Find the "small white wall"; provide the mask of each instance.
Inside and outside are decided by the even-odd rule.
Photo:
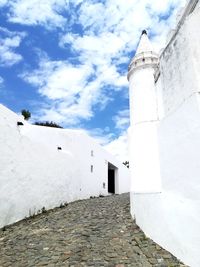
[[[118,168],[117,171],[117,177],[116,182],[117,180],[117,185],[115,193],[118,194],[120,194],[130,192],[130,173],[129,168],[128,170],[126,166],[125,168]]]
[[[108,161],[114,165],[119,169],[119,184],[118,193],[129,192],[129,173],[128,169],[100,146],[97,142],[82,131],[59,129],[47,127],[30,125],[24,121],[24,126],[17,126],[18,116],[0,104],[0,145],[1,149],[0,158],[0,227],[17,221],[38,212],[44,207],[48,209],[58,206],[63,203],[85,198],[92,196],[108,195]],[[93,165],[93,172],[91,172],[91,165]],[[56,148],[61,146],[62,150]],[[93,149],[93,156],[90,155]],[[102,187],[105,182],[105,188]]]

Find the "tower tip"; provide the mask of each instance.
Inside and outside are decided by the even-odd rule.
[[[142,35],[145,34],[147,35],[147,31],[145,30],[143,30],[142,33]]]

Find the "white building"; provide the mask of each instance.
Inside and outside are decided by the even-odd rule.
[[[130,191],[129,178],[129,170],[120,162],[107,152],[92,138],[82,131],[54,128],[32,125],[23,120],[22,117],[14,113],[2,105],[0,105],[0,147],[1,151],[0,156],[0,227],[10,224],[29,216],[35,214],[44,207],[47,210],[59,206],[64,203],[93,196],[107,195],[111,193],[119,194]]]
[[[160,56],[155,53],[144,30],[137,52],[130,65],[128,76],[130,87],[130,105],[131,125],[129,131],[131,175],[131,212],[137,223],[149,237],[171,252],[189,266],[200,267],[200,235],[199,231],[200,227],[200,1],[196,0],[189,1],[171,38]]]

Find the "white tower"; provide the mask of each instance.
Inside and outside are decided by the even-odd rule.
[[[134,193],[155,193],[160,192],[161,188],[160,179],[159,154],[158,147],[158,136],[157,131],[158,117],[157,102],[155,84],[155,72],[158,68],[159,62],[159,56],[154,52],[146,32],[145,29],[142,33],[139,45],[135,55],[130,64],[128,73],[130,101],[130,115],[129,142],[130,156],[131,178],[131,191]]]

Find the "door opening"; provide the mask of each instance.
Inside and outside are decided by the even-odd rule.
[[[116,174],[115,176],[116,172],[116,167],[112,165],[109,162],[108,165],[108,193],[112,193],[115,194],[115,179],[116,177],[115,178]]]

